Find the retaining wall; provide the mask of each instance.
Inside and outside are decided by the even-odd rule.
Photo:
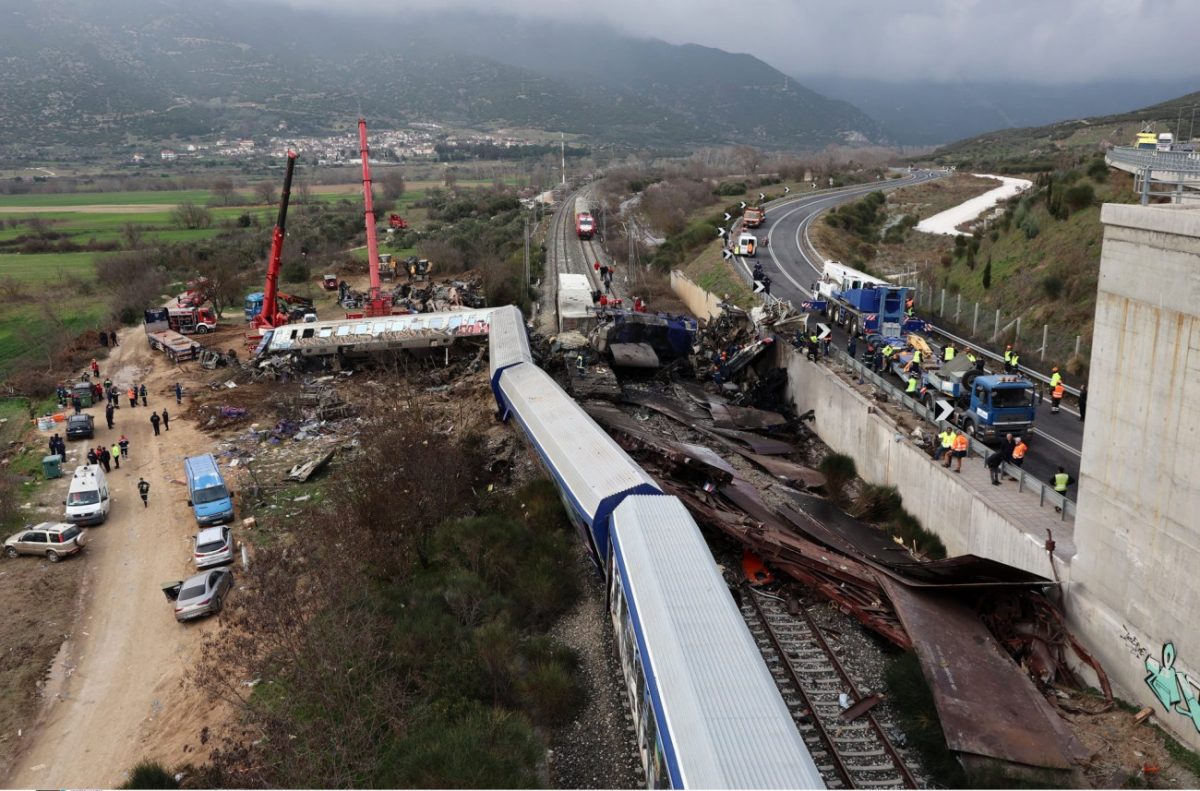
[[[718,315],[723,311],[719,306],[721,301],[718,297],[704,289],[678,270],[672,270],[670,280],[671,288],[684,303],[692,314],[698,318],[709,319]]]

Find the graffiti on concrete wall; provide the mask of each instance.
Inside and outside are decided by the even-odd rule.
[[[1122,634],[1120,639],[1126,644],[1131,655],[1138,659],[1145,659],[1150,656],[1150,651],[1142,644],[1137,636],[1131,633],[1126,625],[1122,625]]]
[[[1147,655],[1144,662],[1147,673],[1145,681],[1159,701],[1168,712],[1174,712],[1189,718],[1199,734],[1200,732],[1200,685],[1187,674],[1175,668],[1176,652],[1172,642],[1167,642],[1162,646],[1161,661]]]

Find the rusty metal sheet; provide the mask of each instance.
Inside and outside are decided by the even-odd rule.
[[[889,578],[880,578],[882,584],[908,634],[912,636],[922,669],[932,691],[947,742],[950,749],[1036,767],[1065,770],[1072,768],[1072,760],[1087,756],[1024,671],[1011,660],[970,607],[952,596],[911,589]]]
[[[928,586],[948,588],[972,588],[1002,586],[1040,587],[1054,584],[1050,579],[990,559],[969,555],[931,561],[918,560],[894,542],[887,532],[857,520],[822,498],[800,493],[786,493],[798,510],[780,509],[792,525],[812,539],[839,551],[861,558],[908,586]]]
[[[742,456],[758,465],[775,477],[784,479],[791,483],[797,484],[806,488],[813,488],[823,486],[826,482],[825,476],[821,473],[808,467],[783,459],[757,454],[738,448],[737,452]]]
[[[613,435],[624,449],[631,452],[645,450],[654,453],[670,467],[676,470],[683,468],[708,476],[709,480],[717,485],[728,483],[736,474],[734,468],[709,448],[695,444],[675,442],[659,437],[638,424],[636,420],[612,406],[590,402],[583,405],[584,410]]]
[[[651,369],[660,367],[660,360],[653,347],[646,343],[614,343],[609,346],[609,351],[612,357],[613,365],[628,368],[646,368]]]
[[[732,424],[729,428],[738,428],[751,430],[768,431],[784,427],[788,422],[784,416],[774,412],[748,407],[742,407],[726,404],[724,408]]]
[[[739,442],[754,452],[763,455],[784,455],[792,452],[796,449],[791,444],[778,440],[766,437],[762,437],[748,432],[732,429],[714,428],[711,433]]]
[[[884,700],[883,696],[879,694],[871,694],[861,699],[841,713],[839,716],[840,721],[844,723],[848,723],[853,721],[864,714],[869,711]]]

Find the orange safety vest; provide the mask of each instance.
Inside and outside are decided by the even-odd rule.
[[[1027,446],[1023,441],[1014,447],[1012,455],[1015,460],[1023,459],[1027,451]]]
[[[1061,383],[1054,387],[1053,394],[1053,398],[1057,400],[1061,400],[1063,396],[1064,392],[1064,387]]]
[[[969,442],[965,434],[956,434],[953,444],[953,449],[959,452],[968,450]]]

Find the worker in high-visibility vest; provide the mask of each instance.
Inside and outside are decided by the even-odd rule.
[[[1005,373],[1011,373],[1013,365],[1012,360],[1013,357],[1012,346],[1007,344],[1003,357],[1004,369]]]
[[[1057,366],[1052,368],[1052,372],[1049,384],[1052,389],[1058,386],[1062,381],[1062,377]]]
[[[954,359],[956,352],[955,348],[952,343],[948,343],[943,350],[943,362],[949,362]]]
[[[1019,357],[1018,353],[1014,350],[1011,354],[1010,360],[1011,366],[1011,373],[1019,373]]]
[[[952,455],[946,459],[945,467],[949,469],[952,458],[958,461],[955,473],[961,473],[962,460],[966,457],[969,446],[969,441],[965,433],[957,431],[952,442]]]
[[[1015,439],[1015,445],[1013,449],[1012,456],[1013,463],[1018,467],[1022,467],[1024,459],[1028,450],[1028,447],[1020,436]]]
[[[1065,471],[1064,467],[1059,466],[1052,480],[1055,492],[1060,495],[1065,499],[1069,487],[1073,481],[1070,475]],[[1056,512],[1061,512],[1063,507],[1059,506],[1055,506]]]
[[[1063,397],[1065,389],[1060,380],[1054,387],[1052,393],[1052,405],[1051,412],[1055,414],[1059,413],[1061,401]]]
[[[917,396],[918,386],[918,377],[914,375],[910,375],[907,384],[905,392],[908,396],[915,398]]]
[[[938,434],[939,446],[935,449],[934,458],[935,461],[940,461],[943,456],[948,456],[952,449],[955,432],[948,427]]]

